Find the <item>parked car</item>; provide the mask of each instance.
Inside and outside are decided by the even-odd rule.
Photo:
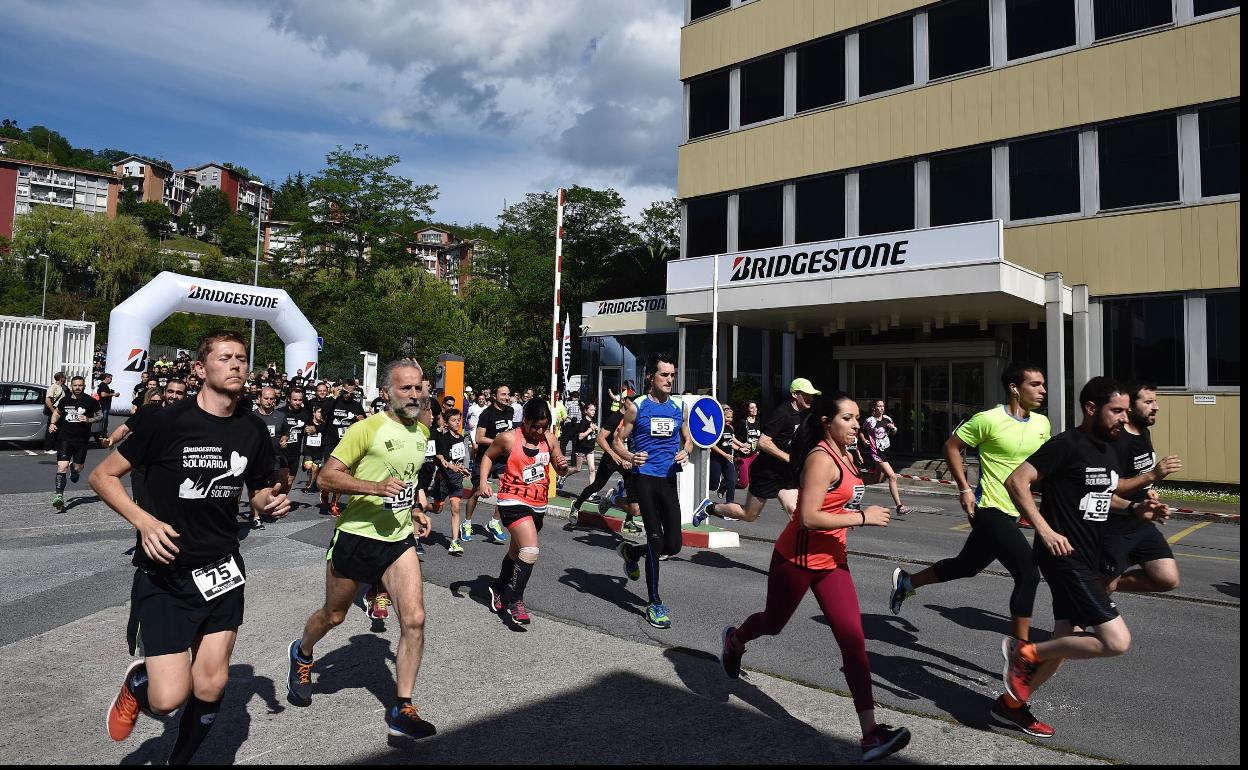
[[[0,382],[0,440],[13,441],[42,441],[45,433],[48,418],[44,413],[44,400],[47,387],[28,383]]]

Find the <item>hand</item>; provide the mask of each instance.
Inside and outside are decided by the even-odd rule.
[[[1157,500],[1161,498],[1157,490],[1153,488],[1146,489],[1146,495],[1149,500]]]
[[[887,527],[890,521],[891,517],[889,510],[881,506],[872,505],[867,507],[862,510],[864,517],[866,526],[874,526]]]
[[[620,458],[618,463],[622,469],[627,470],[631,470],[634,466],[633,462],[624,458]]]
[[[105,436],[100,439],[99,443],[102,448],[109,448],[112,443],[111,438]]]
[[[478,497],[487,499],[492,497],[493,493],[487,481],[483,479],[477,488],[476,493]]]
[[[50,423],[48,428],[48,432],[51,433],[55,433],[57,430],[57,424],[55,423]]]
[[[959,501],[962,508],[967,515],[968,521],[974,518],[976,511],[976,500],[973,491],[969,489],[959,493]]]
[[[1068,556],[1074,553],[1074,548],[1066,537],[1050,529],[1040,533],[1042,541],[1051,554],[1055,556]]]
[[[471,475],[468,469],[461,465],[457,464],[449,466],[451,470],[459,474],[466,475]]]
[[[683,465],[687,464],[689,457],[689,453],[683,449],[677,453],[674,458],[675,462]]]
[[[1157,480],[1160,481],[1166,477],[1181,470],[1182,466],[1180,458],[1176,455],[1172,455],[1163,458],[1157,465],[1153,472]]]
[[[1137,503],[1134,507],[1134,511],[1136,515],[1143,519],[1152,521],[1156,523],[1163,524],[1170,518],[1171,514],[1169,506],[1155,499],[1149,500]]]
[[[138,527],[142,547],[149,558],[161,564],[171,564],[179,552],[172,539],[180,537],[179,533],[170,525],[151,516],[148,522]]]
[[[373,495],[383,498],[393,498],[404,492],[406,488],[406,483],[394,476],[391,476],[383,482],[377,482],[374,484],[376,491]]]
[[[420,509],[412,508],[412,521],[415,534],[418,539],[426,536],[431,532],[432,528],[431,522],[427,515]]]
[[[261,513],[276,519],[281,519],[288,515],[291,509],[291,503],[287,495],[282,492],[282,487],[279,481],[269,490],[271,494],[269,502],[262,507]]]
[[[316,432],[316,427],[309,425],[304,428],[305,434],[311,435]]]
[[[279,446],[284,449],[288,443],[288,439],[284,434],[279,440]]]
[[[569,466],[568,458],[563,456],[559,456],[556,460],[555,465],[556,470],[560,472],[566,471]]]
[[[633,466],[638,467],[643,466],[647,459],[647,453],[643,451],[643,452],[634,453],[631,457],[631,462]]]

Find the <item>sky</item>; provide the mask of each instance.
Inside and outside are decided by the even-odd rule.
[[[615,188],[626,198],[630,214],[674,194],[682,105],[678,69],[682,0],[154,0],[105,3],[88,0],[4,0],[0,13],[0,114],[25,128],[38,123],[59,131],[76,147],[118,148],[167,160],[179,169],[214,161],[241,164],[271,183],[299,170],[315,174],[335,145],[367,144],[372,154],[401,156],[398,174],[439,187],[435,218],[443,222],[492,224],[503,207],[530,192],[574,185]]]

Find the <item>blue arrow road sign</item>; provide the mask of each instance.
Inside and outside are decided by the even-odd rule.
[[[716,399],[707,394],[696,399],[691,406],[689,413],[689,428],[692,439],[697,446],[708,449],[719,441],[723,433],[725,420],[723,409]]]
[[[323,351],[324,339],[321,335],[317,337],[318,352]]]

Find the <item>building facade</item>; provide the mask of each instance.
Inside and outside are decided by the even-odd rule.
[[[193,178],[199,189],[210,187],[222,190],[226,195],[230,203],[231,209],[247,216],[254,224],[258,217],[262,220],[266,220],[270,217],[273,201],[273,189],[259,181],[251,179],[221,164],[210,163],[187,169],[183,173]]]
[[[117,175],[70,168],[57,165],[30,161],[21,161],[0,157],[0,235],[12,239],[15,216],[29,212],[34,204],[44,204],[115,216],[117,209],[121,179]]]
[[[438,227],[427,227],[417,232],[414,241],[408,247],[408,252],[430,273],[448,284],[457,296],[462,296],[462,292],[471,272],[473,255],[480,242],[472,239],[464,240],[458,238],[448,231]]]
[[[1239,2],[1199,0],[687,0],[681,47],[685,134],[679,149],[678,194],[682,201],[682,259],[668,267],[668,314],[681,319],[680,346],[686,389],[709,389],[710,316],[720,322],[718,391],[757,389],[768,400],[779,400],[790,376],[807,376],[823,387],[842,387],[863,401],[881,397],[902,426],[898,450],[932,454],[960,419],[1001,399],[998,373],[1009,359],[1035,360],[1050,371],[1050,414],[1067,426],[1075,421],[1077,388],[1092,374],[1154,381],[1163,395],[1154,443],[1185,458],[1185,480],[1239,482]]]

